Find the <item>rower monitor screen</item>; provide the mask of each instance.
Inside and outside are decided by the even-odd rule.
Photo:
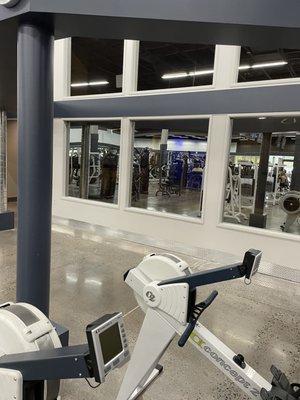
[[[104,364],[106,365],[123,351],[123,346],[120,334],[119,325],[120,324],[116,323],[101,333],[99,334],[99,338],[101,346],[103,356]]]
[[[243,260],[243,265],[245,268],[245,275],[246,279],[250,279],[251,281],[251,277],[257,273],[259,268],[262,256],[262,252],[259,250],[251,249],[245,253],[244,262]]]

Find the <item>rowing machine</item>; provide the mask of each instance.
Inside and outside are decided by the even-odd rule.
[[[236,354],[231,350],[198,321],[201,315],[217,297],[218,292],[214,291],[206,300],[196,304],[196,293],[197,287],[205,285],[244,277],[246,283],[250,284],[253,276],[257,273],[262,255],[261,251],[250,249],[245,255],[243,262],[215,269],[193,274],[186,263],[173,255],[148,255],[137,267],[132,269],[125,274],[125,281],[134,291],[138,304],[145,311],[146,315],[124,379],[118,395],[117,400],[128,400],[133,392],[146,381],[177,334],[180,336],[178,345],[183,347],[189,339],[198,351],[207,358],[252,399],[277,400],[289,400],[300,399],[300,393],[296,391],[298,385],[290,385],[288,381],[278,389],[276,382],[271,384],[267,381],[248,365],[241,354]]]

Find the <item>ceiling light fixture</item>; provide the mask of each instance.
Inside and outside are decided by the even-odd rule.
[[[187,77],[189,75],[185,72],[183,73],[174,73],[164,74],[162,77],[162,79],[174,79]]]
[[[101,81],[97,81],[87,82],[73,83],[72,82],[71,87],[77,88],[75,87],[81,87],[96,86],[100,86],[109,84],[109,82],[105,80]]]
[[[190,72],[187,74],[190,76],[194,76],[209,75],[214,73],[214,70],[212,69],[208,70],[206,70]]]
[[[289,63],[285,61],[277,61],[275,62],[257,63],[258,64],[248,65],[241,65],[239,68],[239,70],[258,69],[261,68],[278,67],[281,66],[286,65]]]
[[[189,77],[206,75],[210,75],[214,73],[214,69],[210,69],[208,70],[202,70],[187,72],[170,73],[162,75],[162,79],[166,79],[167,80],[172,79],[176,79]],[[289,64],[288,63],[287,61],[274,61],[276,62],[256,63],[258,64],[248,65],[243,65],[239,66],[239,70],[246,70],[253,69],[266,68],[277,67],[285,65]]]
[[[162,77],[162,79],[174,79],[183,78],[191,76],[191,77],[195,76],[210,75],[214,73],[214,70],[212,69],[208,69],[210,70],[202,70],[187,72],[183,72],[164,74]]]
[[[95,81],[89,82],[89,86],[94,86],[105,85],[109,84],[109,82],[105,80],[101,81]]]
[[[262,116],[257,119],[261,120],[266,120],[268,118],[266,117]]]
[[[239,66],[239,70],[247,70],[251,68],[251,66],[249,65],[241,65],[243,66]]]
[[[273,67],[282,66],[288,64],[288,62],[284,61],[278,61],[276,62],[270,62],[255,64],[251,67],[254,69],[260,68]]]

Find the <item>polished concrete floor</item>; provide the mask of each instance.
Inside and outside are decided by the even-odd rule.
[[[151,252],[158,252],[163,250],[103,235],[89,233],[57,225],[53,234],[51,288],[51,318],[69,328],[72,345],[85,341],[85,325],[106,313],[121,311],[126,314],[136,307],[136,302],[132,292],[123,282],[123,273],[140,262],[143,256]],[[258,274],[251,286],[245,286],[242,280],[204,287],[199,290],[199,299],[205,298],[211,290],[217,288],[219,292],[219,297],[203,316],[202,323],[236,352],[244,354],[247,360],[255,369],[269,380],[271,364],[275,364],[287,373],[292,381],[300,381],[300,285]],[[175,341],[161,361],[165,369],[164,373],[144,396],[145,400],[163,400],[169,398],[173,400],[239,400],[248,398],[189,345],[180,350]],[[0,302],[14,300],[15,296],[16,231],[0,232]],[[126,366],[110,375],[105,384],[94,390],[89,387],[84,380],[64,382],[62,386],[62,398],[67,400],[98,399],[115,400]],[[143,313],[139,309],[126,317],[126,327],[131,347],[134,345],[143,319]],[[194,270],[198,270],[219,265],[216,261],[209,264],[208,260],[182,256],[190,263]]]
[[[161,193],[156,194],[159,187],[158,181],[149,181],[149,194],[141,194],[139,199],[136,201],[132,201],[132,206],[135,207],[149,210],[150,211],[154,211],[165,212],[184,216],[195,217],[200,217],[201,212],[200,207],[200,191],[196,190],[182,189],[180,197],[178,194],[172,194],[170,197],[166,195],[162,195]]]

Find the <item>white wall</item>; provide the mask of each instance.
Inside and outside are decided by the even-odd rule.
[[[230,145],[231,129],[230,117],[226,115],[211,116],[208,144],[206,181],[204,197],[204,221],[172,215],[155,213],[144,210],[129,208],[131,163],[131,150],[133,142],[132,127],[129,119],[123,118],[121,128],[120,185],[118,206],[78,199],[65,197],[65,175],[66,162],[65,158],[66,140],[65,123],[61,120],[56,120],[54,124],[54,190],[53,213],[57,216],[81,221],[165,240],[180,242],[190,246],[198,246],[232,253],[240,256],[244,251],[252,247],[262,249],[264,253],[265,260],[276,264],[300,269],[299,254],[299,244],[300,240],[298,236],[253,228],[221,223],[225,180]],[[214,81],[215,87],[230,87],[236,77],[239,49],[232,46],[218,46],[217,51]],[[65,73],[62,62],[56,62],[56,71],[61,78]],[[62,48],[57,48],[57,53],[63,53]],[[62,79],[58,78],[54,80],[59,83]],[[55,90],[59,95],[60,86]]]

